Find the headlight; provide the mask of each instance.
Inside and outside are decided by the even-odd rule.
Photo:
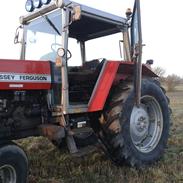
[[[42,4],[41,0],[33,0],[33,4],[35,8],[39,8],[43,5]]]
[[[42,4],[46,5],[50,3],[52,1],[50,0],[41,0]]]
[[[31,12],[34,10],[34,6],[32,0],[27,0],[25,6],[26,11]]]

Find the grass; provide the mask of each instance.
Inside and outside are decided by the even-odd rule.
[[[29,160],[30,171],[29,174],[29,183],[93,183],[105,183],[103,182],[112,183],[155,183],[183,183],[183,87],[179,87],[179,91],[172,92],[167,94],[170,98],[171,103],[171,107],[173,111],[172,119],[173,123],[167,149],[163,158],[153,166],[141,171],[131,168],[127,166],[118,167],[111,163],[105,156],[102,152],[98,151],[81,158],[76,158],[72,157],[68,154],[66,150],[60,151],[56,148],[46,139],[41,137],[39,138],[29,138],[19,142],[24,149],[27,153]]]

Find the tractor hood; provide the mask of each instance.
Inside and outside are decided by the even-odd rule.
[[[51,63],[48,61],[43,61],[15,60],[10,60],[0,59],[0,90],[47,90],[51,88]]]

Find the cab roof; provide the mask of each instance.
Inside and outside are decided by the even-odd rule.
[[[122,31],[126,25],[126,19],[119,16],[115,15],[93,8],[71,1],[67,0],[63,0],[65,4],[69,4],[80,5],[81,7],[81,19],[77,21],[72,22],[72,23],[69,27],[69,36],[76,39],[80,41],[85,41],[96,38],[113,34],[118,33]],[[22,24],[27,24],[33,20],[40,17],[40,15],[48,14],[54,11],[55,11],[60,14],[62,13],[61,9],[56,6],[54,2],[50,4],[42,7],[42,8],[30,13],[27,15],[20,18]],[[60,21],[60,17],[59,19],[55,22]]]
[[[81,19],[78,21],[73,22],[70,26],[70,37],[72,37],[82,41],[84,41],[92,39],[99,37],[110,35],[116,33],[121,32],[126,24],[126,19],[109,13],[99,10],[83,5],[81,5]]]

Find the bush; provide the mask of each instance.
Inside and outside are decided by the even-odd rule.
[[[170,75],[168,75],[165,80],[167,86],[167,90],[170,91],[174,91],[176,86],[180,84],[181,80],[182,79],[178,76],[174,74]]]

